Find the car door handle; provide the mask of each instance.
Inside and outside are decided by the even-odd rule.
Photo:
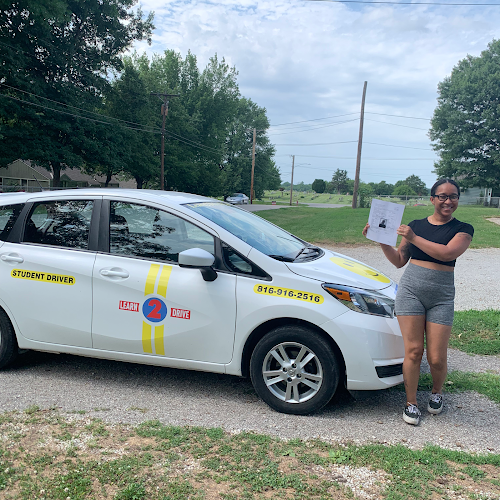
[[[130,277],[128,272],[124,270],[112,269],[103,269],[99,271],[102,276],[111,277],[126,278]]]
[[[0,256],[0,258],[1,260],[7,262],[23,263],[24,261],[25,260],[21,257],[15,254],[4,254]]]

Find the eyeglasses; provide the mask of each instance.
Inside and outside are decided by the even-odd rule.
[[[445,201],[448,199],[450,199],[450,201],[456,201],[459,199],[459,195],[455,194],[448,195],[444,194],[440,194],[438,195],[434,195],[434,198],[438,198],[441,201]]]

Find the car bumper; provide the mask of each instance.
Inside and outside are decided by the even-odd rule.
[[[337,343],[343,355],[346,367],[347,389],[354,390],[377,390],[393,386],[403,382],[402,367],[404,356],[404,347],[399,325],[396,318],[386,318],[350,311],[321,326]]]

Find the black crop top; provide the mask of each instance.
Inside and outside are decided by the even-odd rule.
[[[474,233],[474,227],[467,223],[461,222],[454,218],[446,224],[440,225],[434,225],[429,222],[427,218],[415,220],[409,223],[409,227],[413,230],[415,234],[429,241],[440,244],[447,245],[457,233],[467,233],[472,237]],[[410,242],[409,247],[410,257],[417,260],[427,261],[453,267],[455,266],[456,260],[446,262],[438,260],[430,256],[414,245]]]

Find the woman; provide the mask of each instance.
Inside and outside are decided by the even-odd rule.
[[[431,414],[439,414],[443,408],[442,388],[447,374],[447,348],[452,327],[454,312],[454,268],[457,257],[463,254],[469,246],[474,232],[473,227],[454,218],[453,214],[457,208],[461,189],[453,179],[440,179],[432,186],[430,200],[434,207],[434,213],[427,218],[413,221],[408,225],[401,225],[396,232],[403,237],[398,249],[381,243],[381,248],[390,262],[400,269],[411,259],[399,283],[396,299],[395,310],[404,341],[405,353],[403,365],[403,373],[407,402],[403,412],[403,419],[409,424],[418,425],[421,413],[417,405],[417,390],[420,372],[420,366],[424,348],[424,332],[426,337],[427,355],[433,382],[432,392],[427,409]],[[365,236],[369,227],[368,223],[362,232]]]

